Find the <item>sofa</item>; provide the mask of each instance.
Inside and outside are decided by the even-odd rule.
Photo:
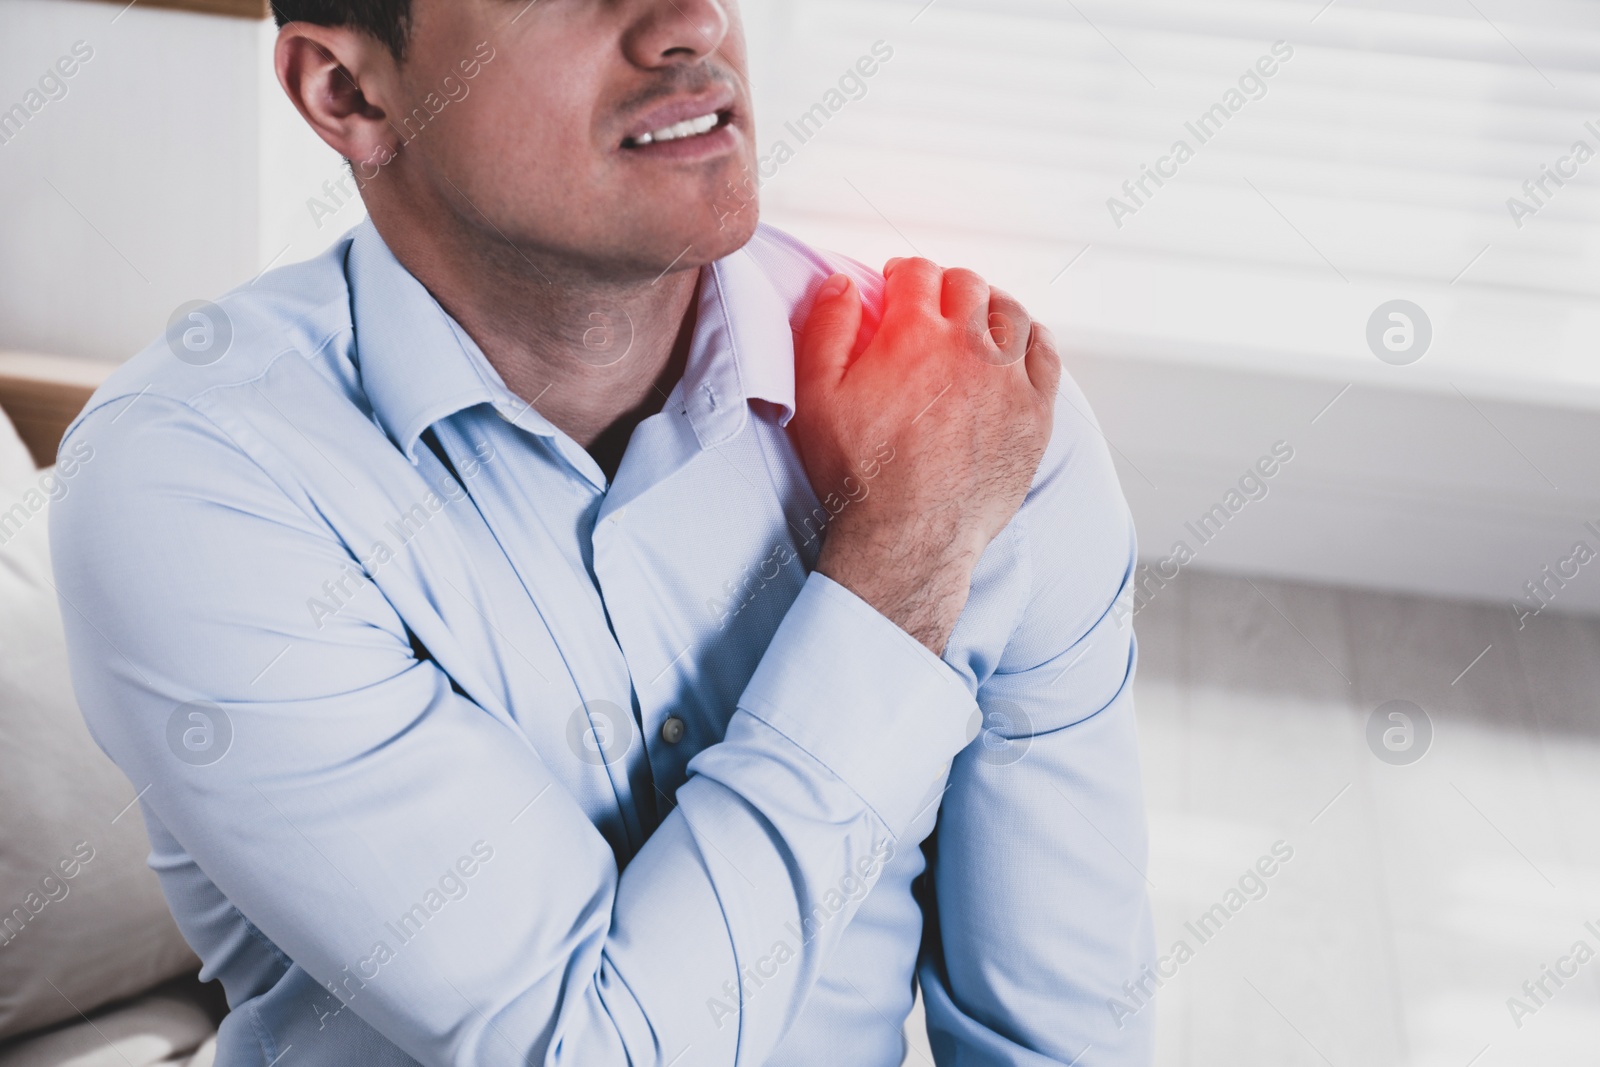
[[[72,486],[52,464],[61,433],[108,369],[100,364],[0,353],[0,1067],[211,1067],[216,1028],[227,1009],[219,986],[198,979],[199,963],[179,933],[147,861],[149,847],[134,787],[91,739],[73,697],[48,547],[48,504]]]

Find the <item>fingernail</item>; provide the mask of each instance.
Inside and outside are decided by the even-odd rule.
[[[819,291],[817,298],[818,302],[830,301],[844,294],[849,288],[851,283],[849,277],[843,274],[835,274],[826,281]]]

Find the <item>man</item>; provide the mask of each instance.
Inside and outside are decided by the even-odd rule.
[[[746,195],[753,132],[738,12],[721,0],[284,0],[276,69],[304,119],[352,164],[371,218],[320,259],[274,272],[180,324],[104,386],[68,435],[96,448],[52,522],[79,699],[99,741],[136,783],[173,913],[232,1005],[218,1042],[219,1064],[897,1065],[917,975],[942,1064],[1135,1064],[1149,1056],[1150,1013],[1117,1012],[1150,959],[1142,816],[1131,706],[1132,638],[1112,617],[1133,562],[1132,530],[1099,435],[1060,369],[1050,335],[975,275],[904,259],[879,276],[762,228]]]

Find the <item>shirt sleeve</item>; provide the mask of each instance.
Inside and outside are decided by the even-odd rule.
[[[1064,380],[1053,439],[1032,492],[1019,515],[1032,585],[1028,604],[993,674],[978,687],[984,735],[955,761],[930,852],[930,926],[920,971],[932,1050],[941,1066],[1012,1067],[1053,1064],[1087,1067],[1131,1067],[1152,1062],[1154,1011],[1113,1011],[1111,1002],[1132,1003],[1123,984],[1143,982],[1154,953],[1148,901],[1146,825],[1131,690],[1136,658],[1129,597],[1136,554],[1132,525],[1103,439],[1077,386]]]
[[[814,575],[776,634],[722,741],[697,755],[671,814],[625,867],[522,734],[469,701],[432,662],[415,658],[403,621],[374,587],[309,628],[305,599],[353,564],[353,553],[210,420],[187,405],[152,394],[90,412],[71,436],[94,450],[52,512],[52,544],[77,696],[96,739],[142,792],[142,803],[249,926],[383,1037],[428,1067],[524,1067],[528,1064],[761,1064],[800,1009],[847,923],[831,922],[805,938],[791,933],[842,880],[875,877],[886,842],[910,826],[973,728],[976,708],[956,673],[846,590]],[[179,896],[171,901],[187,935],[200,940],[218,900]],[[206,960],[227,946],[196,944]]]

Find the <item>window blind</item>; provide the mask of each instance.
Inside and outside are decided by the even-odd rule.
[[[1431,319],[1435,351],[1418,371],[1526,397],[1600,400],[1600,246],[1600,3],[1578,0],[763,0],[749,6],[766,217],[820,243],[874,258],[915,253],[979,268],[1097,351],[1343,375],[1354,362],[1376,366],[1365,336],[1369,316],[1389,299],[1413,300]]]

